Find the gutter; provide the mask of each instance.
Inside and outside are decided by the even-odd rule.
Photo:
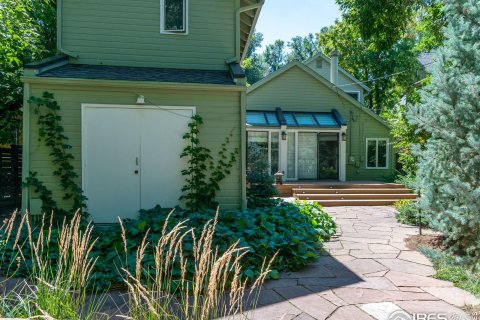
[[[236,53],[235,57],[232,58],[227,60],[227,64],[235,63],[239,63],[242,59],[240,51],[240,34],[241,30],[240,29],[241,21],[240,17],[241,13],[252,10],[256,9],[260,9],[265,3],[265,0],[260,0],[258,3],[238,8],[236,12],[235,22],[236,24],[235,47]],[[250,39],[248,39],[246,45],[247,46],[249,45]],[[252,26],[254,26],[256,21],[254,21]],[[258,17],[258,12],[257,14],[257,19]]]
[[[57,0],[57,51],[75,59],[79,58],[79,54],[71,52],[63,48],[63,43],[62,39],[63,34],[62,21],[63,23],[62,14],[62,9],[63,7],[62,0]]]

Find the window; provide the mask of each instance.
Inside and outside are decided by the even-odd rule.
[[[366,167],[372,169],[386,169],[388,166],[388,139],[367,139],[367,156]]]
[[[188,0],[161,0],[161,33],[183,34],[187,34],[187,16]]]
[[[247,131],[247,171],[258,170],[264,167],[269,167],[270,174],[275,174],[279,169],[279,132],[257,131]]]
[[[353,98],[358,101],[360,101],[360,93],[357,91],[354,91],[350,92],[345,92]]]
[[[319,59],[316,60],[316,67],[318,68],[322,68],[323,66],[323,60],[319,58]]]

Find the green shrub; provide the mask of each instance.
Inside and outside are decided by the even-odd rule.
[[[243,275],[253,280],[260,274],[263,260],[272,258],[278,251],[278,255],[271,268],[270,278],[278,278],[281,271],[292,271],[297,270],[317,260],[319,246],[336,232],[336,226],[332,219],[317,204],[298,203],[282,203],[275,207],[260,208],[243,211],[223,212],[219,213],[213,245],[218,247],[219,253],[223,253],[239,239],[239,246],[248,248],[249,252],[242,261]],[[96,288],[106,289],[114,285],[123,284],[120,268],[125,266],[134,273],[136,257],[135,253],[148,231],[147,242],[155,245],[160,238],[162,229],[168,214],[171,210],[158,207],[141,211],[138,219],[127,219],[123,221],[128,241],[127,251],[131,253],[126,257],[121,253],[125,252],[120,226],[95,227],[91,238],[98,238],[90,257],[98,259],[90,281]],[[196,235],[200,234],[203,226],[215,216],[215,211],[209,210],[190,213],[177,208],[172,214],[169,221],[169,227],[173,227],[178,223],[184,221],[187,228],[194,228]],[[187,272],[193,275],[193,248],[191,236],[185,236],[184,241],[183,253],[188,260]],[[3,267],[8,266],[9,262],[15,260],[15,250],[7,243],[4,253]],[[153,255],[147,253],[143,260],[144,266],[153,268],[155,263]],[[18,275],[28,276],[28,261],[20,267]],[[23,233],[19,235],[20,241],[26,241],[27,235]],[[53,229],[51,241],[55,242],[57,231]],[[59,255],[52,251],[51,256]]]
[[[428,223],[424,213],[423,215],[414,201],[410,200],[398,200],[394,205],[397,211],[396,216],[398,222],[410,225],[419,226],[419,225],[427,227]]]
[[[437,272],[434,277],[438,279],[452,282],[458,287],[468,291],[480,297],[480,265],[475,266],[475,264],[470,259],[454,256],[446,252],[442,252],[432,249],[426,248],[422,248],[419,250],[431,260]]]

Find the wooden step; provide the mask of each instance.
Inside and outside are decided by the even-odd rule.
[[[412,190],[404,188],[400,188],[378,189],[377,188],[371,189],[330,189],[306,189],[301,188],[299,189],[292,189],[293,194],[411,194]]]
[[[380,200],[328,200],[314,201],[321,205],[325,207],[348,206],[385,206],[392,205],[399,200],[393,199],[382,199]]]
[[[293,184],[277,186],[281,189],[288,189],[289,186],[292,189],[397,189],[397,188],[401,189],[406,188],[401,184],[394,183],[364,184],[357,184],[351,183],[353,184]]]
[[[402,193],[404,194],[296,194],[295,198],[302,200],[394,200],[396,201],[404,199],[408,199],[413,200],[417,198],[415,194]]]

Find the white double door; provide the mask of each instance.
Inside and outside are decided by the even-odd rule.
[[[84,191],[88,199],[87,204],[91,219],[98,223],[108,223],[118,221],[117,217],[126,218],[136,218],[140,209],[149,209],[158,204],[164,207],[172,207],[178,204],[178,200],[184,180],[180,172],[185,166],[185,161],[180,156],[185,145],[182,138],[187,130],[190,119],[194,112],[193,108],[171,108],[112,106],[84,105],[82,119],[82,158],[83,168],[82,177]]]

